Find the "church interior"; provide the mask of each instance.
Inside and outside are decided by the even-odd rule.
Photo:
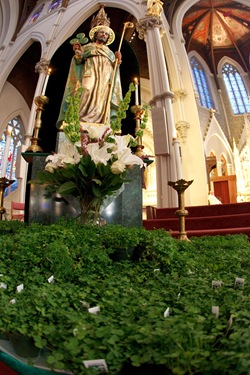
[[[0,375],[104,374],[117,375],[187,374],[216,375],[244,375],[249,373],[250,242],[250,0],[109,0],[104,3],[98,0],[2,0],[0,4],[0,310]],[[13,341],[23,339],[16,349]],[[89,104],[86,113],[84,97]],[[32,350],[25,352],[31,342]]]

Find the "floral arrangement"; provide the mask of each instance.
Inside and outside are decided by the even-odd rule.
[[[46,158],[46,163],[45,170],[38,172],[39,180],[34,182],[40,184],[46,184],[46,191],[49,193],[58,193],[63,196],[68,195],[74,196],[84,203],[86,209],[86,205],[94,210],[98,209],[104,198],[112,195],[118,191],[128,181],[126,175],[128,168],[136,164],[142,168],[144,164],[141,158],[133,154],[131,149],[135,144],[135,139],[130,135],[117,135],[109,125],[99,125],[88,123],[80,123],[78,113],[80,96],[80,92],[75,96],[68,99],[69,104],[64,123],[63,128],[66,138],[59,146],[58,153],[53,153]]]

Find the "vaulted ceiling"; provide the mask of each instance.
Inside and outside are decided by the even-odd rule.
[[[238,61],[245,71],[249,71],[250,35],[250,7],[230,0],[201,0],[189,9],[185,15],[183,22],[183,33],[186,43],[186,51],[195,50],[202,55],[204,59],[208,62],[213,73],[217,73],[217,65],[222,56],[226,55]]]
[[[242,66],[245,71],[249,72],[250,36],[250,7],[231,0],[200,0],[187,11],[183,20],[183,35],[185,39],[187,52],[194,50],[200,54],[208,64],[212,72],[216,75],[218,61],[226,55],[236,60]],[[109,8],[108,14],[112,22],[112,27],[116,32],[120,33],[123,22],[128,21],[129,14],[121,9]],[[19,30],[37,4],[37,0],[18,0],[21,6],[19,18],[20,20],[18,28]],[[164,0],[164,11],[171,28],[173,17],[176,10],[185,0]],[[133,49],[137,51],[136,53],[145,77],[148,75],[146,71],[145,60],[145,49],[140,41],[133,40]],[[63,0],[66,6],[69,0]]]

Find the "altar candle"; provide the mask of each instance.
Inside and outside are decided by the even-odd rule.
[[[138,79],[136,78],[134,79],[135,89],[135,105],[139,105],[139,101],[138,90]]]
[[[41,96],[44,96],[46,91],[46,86],[47,88],[48,81],[51,71],[51,69],[48,69],[48,73],[45,80],[41,94]]]

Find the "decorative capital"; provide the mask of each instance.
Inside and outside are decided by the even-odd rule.
[[[37,73],[41,73],[48,74],[49,66],[50,61],[43,58],[35,65],[35,72]]]
[[[139,20],[136,25],[136,29],[138,33],[139,38],[145,40],[145,37],[149,29],[150,30],[151,30],[155,28],[158,28],[161,36],[165,33],[165,30],[163,25],[162,18],[158,16],[153,15]]]
[[[158,0],[147,0],[147,10],[146,15],[149,16],[157,16],[159,17],[162,11],[163,5],[164,3],[162,1]]]
[[[178,100],[184,100],[187,96],[188,95],[186,89],[177,89],[179,90],[175,90],[174,93],[174,100],[180,99]]]
[[[176,123],[175,126],[176,129],[178,134],[178,138],[182,139],[183,143],[185,143],[187,138],[187,132],[190,127],[190,124],[186,121],[180,121]]]

